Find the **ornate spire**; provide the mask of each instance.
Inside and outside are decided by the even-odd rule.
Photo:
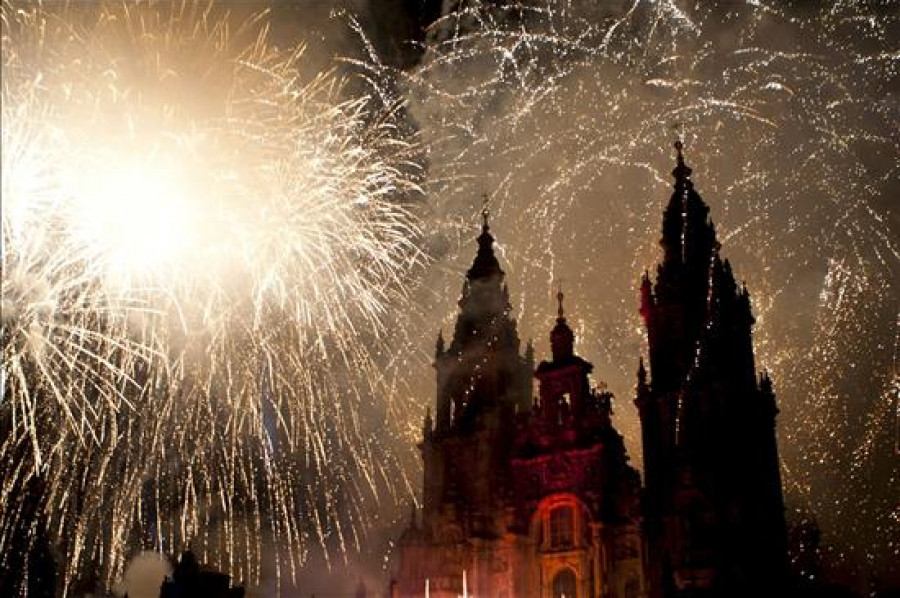
[[[768,372],[766,369],[763,369],[760,375],[759,384],[762,391],[772,393],[772,382]]]
[[[525,355],[525,359],[530,362],[534,362],[535,352],[533,342],[531,338],[529,338],[526,345]]]
[[[489,278],[497,276],[501,278],[504,274],[493,251],[494,237],[490,234],[489,221],[489,214],[487,197],[485,194],[485,199],[482,210],[482,231],[478,238],[478,251],[475,259],[467,274],[469,280]]]
[[[554,361],[569,358],[574,354],[574,332],[567,326],[563,305],[564,295],[560,286],[557,294],[558,308],[558,314],[557,323],[551,333],[551,348]]]
[[[684,163],[682,152],[682,143],[679,139],[674,143],[677,151],[677,167],[671,172],[676,179],[675,189],[664,212],[662,227],[662,236],[660,243],[664,250],[664,260],[662,265],[666,271],[657,284],[663,289],[668,286],[677,285],[678,273],[682,266],[685,201],[685,192],[691,185],[689,178],[691,171]]]
[[[442,329],[440,329],[436,342],[435,357],[440,357],[445,351],[445,341],[442,333]]]
[[[745,282],[743,282],[735,300],[736,301],[738,321],[744,326],[751,326],[755,323],[755,319],[752,314],[752,311],[749,291]]]
[[[642,278],[640,290],[640,308],[639,312],[646,324],[651,314],[654,302],[653,293],[649,272],[646,269]]]
[[[683,147],[683,142],[679,139],[675,141],[674,146],[677,152],[677,164],[675,168],[672,172],[673,177],[676,179],[676,185],[679,183],[686,183],[690,185],[689,179],[692,172],[692,169],[685,164],[682,151]]]
[[[760,394],[763,401],[762,405],[763,411],[767,416],[772,418],[773,422],[779,412],[775,398],[772,380],[767,370],[763,369],[758,382]]]
[[[642,418],[644,417],[646,408],[650,399],[650,389],[647,383],[647,373],[642,355],[639,359],[639,364],[637,374],[636,396],[634,402],[637,407]]]
[[[563,303],[564,295],[562,291],[561,284],[557,293],[558,309],[558,322],[565,322],[564,310]]]

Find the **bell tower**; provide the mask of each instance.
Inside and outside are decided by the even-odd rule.
[[[474,426],[482,412],[498,406],[513,411],[529,407],[531,392],[530,373],[526,375],[527,361],[519,353],[520,342],[515,321],[512,317],[508,286],[504,283],[505,275],[494,253],[493,247],[495,240],[490,231],[487,208],[482,211],[482,228],[477,240],[477,253],[466,275],[458,304],[459,312],[450,344],[447,348],[441,334],[437,340],[435,366],[437,376],[436,433],[441,434]]]
[[[674,191],[664,212],[661,243],[663,254],[654,285],[646,272],[640,286],[640,310],[647,332],[650,368],[650,380],[642,359],[638,371],[636,403],[641,421],[645,470],[644,517],[649,550],[648,569],[652,598],[773,595],[783,587],[787,566],[785,521],[775,429],[777,411],[770,378],[756,373],[752,342],[753,319],[748,288],[736,284],[730,263],[722,258],[707,205],[695,190],[680,141],[674,145],[677,152]]]
[[[449,343],[440,332],[435,345],[436,396],[433,419],[429,411],[423,423],[423,439],[419,446],[423,459],[424,490],[421,526],[414,522],[401,539],[400,591],[403,596],[419,595],[428,579],[432,598],[454,597],[462,593],[462,572],[468,570],[470,588],[500,588],[515,583],[509,567],[500,571],[497,552],[485,548],[503,540],[508,528],[506,514],[511,492],[510,456],[517,414],[530,411],[534,357],[530,345],[520,354],[520,342],[503,270],[495,254],[488,213],[485,208],[474,260],[466,273],[458,303],[458,314]]]
[[[558,317],[550,335],[552,356],[552,362],[541,362],[535,374],[540,384],[540,404],[542,415],[546,418],[559,422],[572,417],[583,418],[587,413],[589,402],[596,398],[590,389],[589,376],[593,369],[592,365],[574,354],[574,333],[568,325],[565,317],[563,305],[564,296],[561,289],[557,294],[558,308]]]

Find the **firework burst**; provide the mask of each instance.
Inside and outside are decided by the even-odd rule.
[[[271,541],[291,572],[311,540],[343,547],[359,540],[363,504],[372,499],[394,501],[403,490],[396,462],[367,430],[363,410],[376,422],[380,407],[371,401],[390,381],[373,367],[390,306],[404,305],[403,276],[419,263],[416,174],[411,142],[403,136],[396,109],[374,94],[347,100],[341,80],[330,72],[306,81],[298,74],[305,54],[270,47],[264,14],[240,20],[239,28],[217,6],[202,3],[126,2],[89,6],[3,3],[2,173],[3,221],[2,500],[0,510],[0,555],[10,564],[33,481],[40,480],[40,525],[65,554],[67,584],[86,566],[100,568],[107,583],[120,572],[129,551],[140,545],[171,551],[192,543],[204,558],[247,580],[258,578],[263,542]]]

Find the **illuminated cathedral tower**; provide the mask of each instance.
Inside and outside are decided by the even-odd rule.
[[[464,282],[455,331],[448,347],[439,335],[435,359],[437,382],[435,418],[426,415],[421,448],[424,470],[423,510],[420,523],[416,511],[399,544],[400,562],[392,594],[397,598],[424,597],[427,582],[431,598],[456,598],[463,593],[463,575],[473,596],[500,598],[640,598],[643,594],[642,545],[639,518],[640,483],[638,473],[628,465],[624,443],[611,424],[611,395],[592,389],[589,375],[594,366],[574,354],[574,336],[563,313],[561,293],[558,318],[551,334],[552,358],[535,368],[531,345],[522,354],[503,273],[493,251],[493,241],[485,215],[477,254]],[[540,396],[532,399],[532,377],[540,379]]]
[[[400,596],[422,596],[428,579],[432,597],[461,595],[464,570],[471,578],[470,590],[479,585],[479,571],[496,571],[495,577],[509,576],[509,554],[501,547],[505,535],[504,516],[510,483],[509,457],[516,413],[531,407],[533,359],[530,346],[522,356],[516,323],[512,316],[505,276],[493,251],[493,240],[485,211],[477,253],[463,283],[455,329],[449,347],[439,334],[434,363],[437,384],[434,420],[427,414],[420,446],[424,472],[423,509],[421,527],[415,517],[401,540],[401,567],[398,578]]]
[[[501,532],[495,513],[502,508],[509,482],[507,464],[512,437],[515,414],[531,407],[533,354],[529,344],[524,356],[520,354],[520,342],[515,321],[511,316],[508,287],[504,282],[504,274],[493,251],[494,239],[489,230],[488,217],[485,211],[476,256],[463,284],[455,330],[448,348],[440,334],[438,338],[434,366],[436,370],[436,409],[434,425],[426,418],[422,448],[424,463],[424,518],[426,526],[445,516],[456,521],[466,533],[485,538],[497,537]]]
[[[679,141],[673,194],[664,214],[661,243],[664,253],[654,285],[646,272],[641,285],[641,313],[648,333],[650,381],[642,360],[638,373],[637,405],[641,420],[645,478],[644,514],[651,598],[776,595],[783,583],[787,565],[784,511],[775,430],[776,406],[770,378],[764,373],[758,376],[754,362],[751,329],[754,322],[747,288],[736,284],[729,261],[720,259],[714,226],[708,218],[709,209],[693,187],[690,168],[685,165]]]

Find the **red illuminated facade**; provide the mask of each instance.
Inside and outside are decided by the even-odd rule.
[[[727,261],[722,261],[706,205],[694,190],[678,144],[675,191],[663,218],[663,256],[655,287],[646,274],[641,289],[641,309],[648,331],[651,380],[640,362],[636,402],[641,418],[646,484],[629,464],[624,442],[611,423],[611,394],[591,386],[592,365],[574,353],[574,335],[566,320],[561,291],[555,328],[550,333],[552,357],[536,366],[531,343],[523,351],[485,213],[477,254],[464,282],[455,329],[449,344],[439,335],[435,356],[437,387],[435,413],[426,415],[420,447],[424,464],[423,508],[400,539],[400,561],[392,592],[397,598],[424,597],[426,583],[433,598],[456,598],[463,593],[463,573],[470,594],[479,598],[668,598],[777,595],[786,563],[784,520],[775,435],[775,404],[770,379],[756,375],[750,329],[753,323],[747,290],[736,286]],[[535,400],[532,381],[537,378],[539,393]]]
[[[421,447],[424,463],[424,505],[421,522],[414,521],[401,539],[400,566],[394,592],[399,596],[424,596],[427,579],[432,598],[455,598],[463,593],[463,572],[472,595],[497,597],[610,596],[636,598],[643,595],[642,543],[639,517],[640,482],[638,473],[629,466],[622,438],[611,425],[610,395],[593,389],[588,378],[593,366],[573,353],[574,335],[566,322],[560,293],[559,314],[551,334],[552,359],[535,366],[531,345],[522,350],[502,271],[494,253],[486,214],[477,254],[464,282],[456,328],[448,346],[440,336],[436,347],[437,396],[435,416],[426,416]],[[539,380],[539,399],[533,399],[533,378]]]

